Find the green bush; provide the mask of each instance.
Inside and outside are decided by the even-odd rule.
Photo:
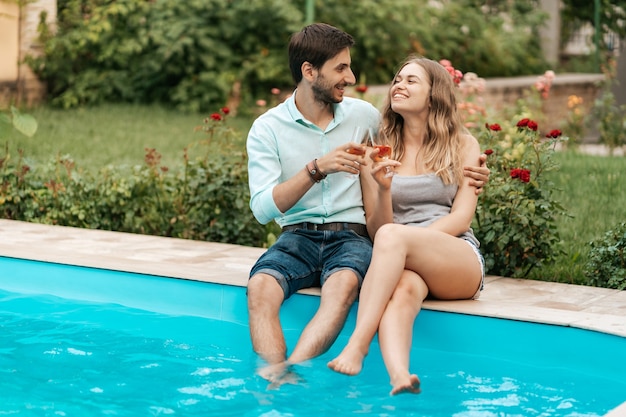
[[[207,134],[206,139],[193,143],[186,148],[182,168],[174,171],[161,164],[161,155],[154,149],[146,149],[144,163],[131,168],[107,166],[94,173],[79,170],[70,156],[57,156],[42,166],[31,166],[26,163],[23,152],[18,151],[14,160],[7,143],[0,159],[0,218],[49,224],[229,243],[251,246],[266,246],[271,244],[277,225],[262,226],[256,221],[248,208],[249,196],[246,154],[227,143],[230,132],[222,114],[216,113],[206,119],[201,129]]]
[[[547,178],[546,173],[559,168],[552,158],[555,143],[561,135],[560,131],[552,131],[550,139],[546,140],[540,136],[536,122],[526,118],[521,117],[512,123],[488,124],[478,138],[485,152],[489,154],[488,164],[491,170],[491,176],[484,193],[479,199],[474,225],[477,236],[481,243],[481,250],[485,257],[487,271],[495,275],[515,277],[526,277],[533,268],[539,268],[544,264],[553,262],[563,252],[559,247],[560,239],[557,227],[557,217],[566,213],[554,197],[554,183]]]
[[[590,242],[590,248],[589,260],[585,268],[585,274],[588,279],[589,285],[601,287],[612,288],[620,290],[626,290],[626,223],[622,222],[618,227],[605,233],[604,237]]]
[[[465,73],[458,89],[458,104],[464,123],[476,137],[488,159],[487,164],[491,172],[490,178],[478,202],[472,227],[481,245],[481,251],[485,257],[486,269],[490,274],[513,277],[527,277],[532,270],[554,262],[558,257],[564,254],[557,226],[559,217],[567,214],[555,197],[557,190],[549,173],[560,168],[554,159],[555,145],[559,142],[567,140],[558,129],[541,129],[537,120],[544,119],[543,104],[549,94],[554,76],[553,71],[546,71],[513,107],[507,108],[492,116],[485,105],[481,94],[485,81],[474,73]],[[457,71],[448,60],[445,65],[450,73]]]
[[[290,36],[304,25],[302,0],[256,0],[252,2],[213,0],[117,0],[58,0],[58,25],[54,34],[43,15],[40,30],[44,50],[43,56],[27,58],[27,62],[47,84],[52,103],[66,108],[105,102],[165,103],[189,111],[203,111],[231,99],[251,105],[258,99],[266,99],[272,87],[284,88],[293,85],[287,64],[286,47]],[[316,2],[315,20],[332,24],[352,34],[356,41],[352,56],[356,75],[366,77],[369,84],[387,83],[399,62],[409,53],[420,53],[434,59],[451,58],[461,67],[488,76],[536,74],[544,69],[537,32],[544,19],[537,7],[538,0],[496,1],[485,7],[473,0],[431,3],[389,0],[347,0],[339,2]]]
[[[542,73],[546,68],[547,64],[541,53],[539,30],[546,17],[539,7],[539,2],[531,0],[503,1],[490,1],[487,6],[484,1],[470,0],[436,2],[429,7],[423,7],[416,2],[417,16],[415,23],[410,29],[412,41],[416,51],[434,60],[447,59],[454,62],[457,67],[479,74],[484,77],[499,77],[525,75]],[[442,3],[446,4],[442,8],[436,5]]]
[[[47,82],[53,103],[67,108],[81,105],[115,101],[148,103],[159,102],[170,104],[189,111],[201,111],[226,102],[236,82],[242,82],[244,90],[249,93],[259,88],[267,89],[275,83],[289,82],[284,49],[290,34],[299,28],[302,14],[288,3],[278,0],[257,0],[253,2],[227,2],[220,0],[161,0],[157,1],[133,0],[59,0],[58,28],[53,34],[42,15],[40,30],[44,48],[44,56],[28,58],[28,62],[40,77]]]
[[[537,120],[543,120],[543,100],[548,97],[554,76],[553,71],[547,71],[517,102],[515,107],[501,112],[496,116],[504,120],[486,120],[487,112],[481,105],[480,87],[484,81],[475,74],[465,76],[460,85],[460,108],[466,124],[473,130],[485,153],[489,155],[488,164],[492,174],[483,194],[479,199],[473,226],[481,245],[481,250],[485,257],[487,272],[496,275],[515,277],[526,277],[534,269],[554,262],[563,252],[557,227],[557,219],[567,213],[555,197],[556,191],[554,183],[547,174],[560,168],[553,158],[556,143],[566,139],[558,129],[541,129]]]

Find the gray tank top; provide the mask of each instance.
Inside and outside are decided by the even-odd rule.
[[[408,176],[395,175],[392,180],[391,192],[392,196],[392,203],[395,223],[426,227],[437,219],[449,214],[458,188],[457,184],[444,184],[442,179],[434,174],[424,174],[426,175]],[[480,244],[471,228],[459,237],[474,243],[478,248]]]

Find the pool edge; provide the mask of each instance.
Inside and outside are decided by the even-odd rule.
[[[240,286],[247,285],[248,271],[265,249],[219,243],[59,226],[54,226],[0,219],[0,256],[10,257],[73,265]],[[558,283],[488,276],[484,290],[479,300],[447,301],[427,300],[424,305],[425,309],[575,327],[626,337],[626,291],[615,290]],[[306,294],[319,295],[317,288],[302,292]]]

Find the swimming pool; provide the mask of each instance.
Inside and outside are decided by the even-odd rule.
[[[354,324],[354,308],[338,341],[328,354],[296,368],[303,382],[268,391],[265,382],[253,373],[258,363],[249,343],[244,288],[239,287],[0,257],[0,414],[33,415],[115,415],[122,416],[173,415],[304,416],[361,414],[373,416],[401,415],[414,416],[601,416],[624,401],[626,394],[626,363],[614,359],[626,352],[626,338],[578,329],[423,310],[416,323],[412,363],[422,380],[423,394],[389,397],[388,380],[376,346],[366,360],[364,372],[355,378],[334,374],[324,364],[338,353]],[[315,296],[297,295],[286,303],[282,317],[289,347],[293,345],[303,325],[312,315],[319,301]]]

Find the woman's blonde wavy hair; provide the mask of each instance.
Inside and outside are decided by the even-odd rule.
[[[456,88],[452,77],[442,65],[435,61],[423,57],[411,55],[400,66],[393,79],[395,80],[400,70],[409,64],[415,63],[423,67],[429,77],[430,83],[429,112],[423,150],[421,154],[426,169],[434,172],[447,184],[456,183],[460,185],[463,178],[462,135],[469,133],[464,126],[457,109],[455,92]],[[394,159],[400,160],[404,154],[405,149],[402,137],[404,118],[391,109],[390,98],[388,94],[383,111],[382,123],[380,133],[384,141],[391,145]]]

